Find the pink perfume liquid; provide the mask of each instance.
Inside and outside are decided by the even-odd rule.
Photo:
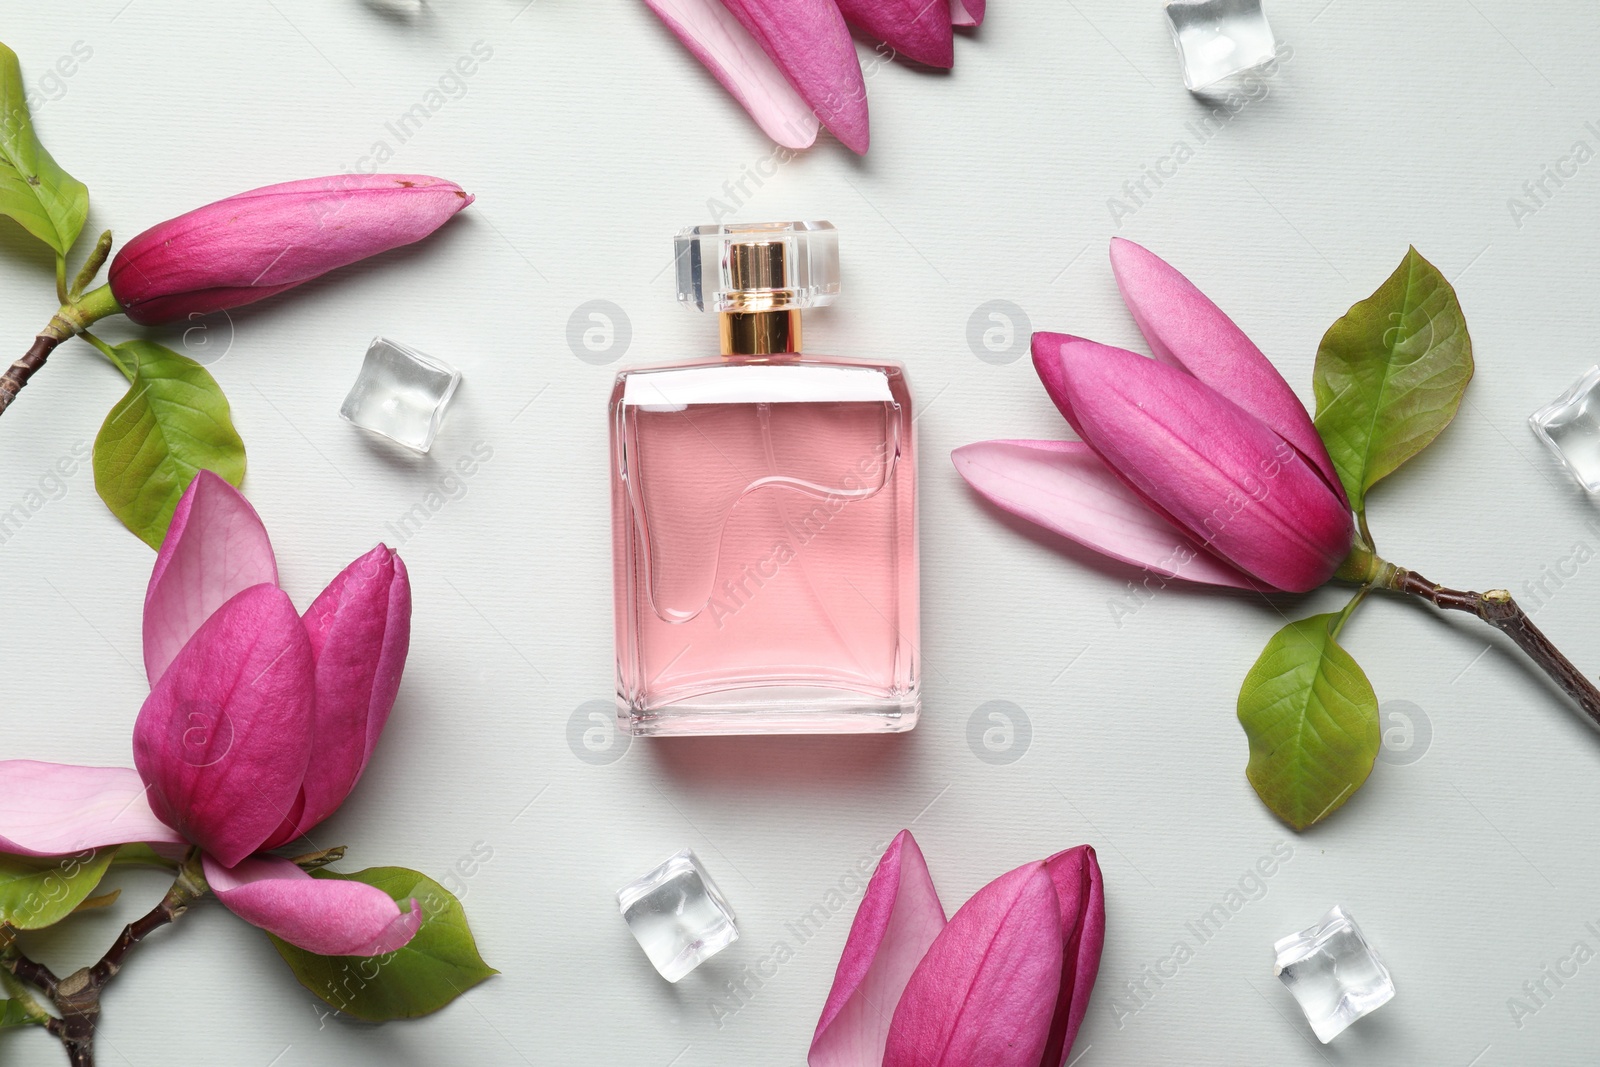
[[[734,357],[644,368],[620,374],[612,405],[619,705],[625,727],[636,733],[862,732],[910,729],[918,717],[918,609],[914,450],[910,406],[903,373],[897,365],[790,355]]]

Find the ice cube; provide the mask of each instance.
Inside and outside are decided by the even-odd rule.
[[[1600,491],[1600,367],[1591,367],[1576,383],[1551,403],[1533,414],[1529,421],[1534,432],[1555,454],[1567,471],[1589,492]]]
[[[1171,31],[1180,56],[1185,85],[1191,91],[1198,91],[1265,64],[1275,56],[1277,44],[1259,0],[1169,0],[1165,8]]]
[[[674,983],[739,938],[734,913],[694,852],[687,847],[617,892],[621,916],[657,971],[668,981]]]
[[[424,454],[431,448],[445,410],[462,378],[459,372],[443,362],[407,346],[379,337],[369,345],[360,373],[340,409],[340,415],[349,422]]]
[[[1275,974],[1296,998],[1319,1041],[1326,1044],[1356,1020],[1388,1002],[1395,994],[1394,982],[1378,954],[1367,941],[1353,919],[1337,904],[1314,926],[1280,939],[1275,945]]]

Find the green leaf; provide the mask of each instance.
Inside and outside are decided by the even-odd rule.
[[[1247,775],[1253,787],[1272,811],[1296,830],[1302,830],[1326,817],[1349,799],[1370,775],[1381,741],[1377,699],[1365,674],[1351,656],[1336,642],[1333,627],[1339,614],[1320,614],[1289,624],[1272,637],[1247,675],[1238,698],[1238,718],[1248,738],[1250,750]]]
[[[33,1017],[22,1004],[15,1000],[0,1000],[0,1030],[29,1025],[38,1025],[38,1020]]]
[[[34,131],[18,57],[11,49],[0,43],[0,212],[16,221],[63,257],[76,241],[88,215],[88,191],[85,185],[67,174],[48,153]]]
[[[1444,276],[1412,247],[1396,270],[1371,297],[1356,304],[1326,332],[1319,347],[1313,376],[1317,410],[1315,422],[1356,511],[1364,511],[1366,491],[1432,442],[1454,417],[1474,369],[1469,334],[1455,292]]]
[[[181,865],[179,861],[160,854],[148,845],[140,843],[120,845],[113,851],[112,866],[129,866],[154,867],[173,872],[178,871]]]
[[[393,954],[371,958],[317,956],[268,935],[301,984],[337,1010],[362,1020],[376,1022],[427,1015],[443,1007],[470,988],[499,972],[482,961],[458,899],[436,882],[415,871],[398,867],[377,867],[350,874],[321,870],[312,872],[312,877],[357,881],[383,889],[405,909],[414,898],[423,911],[424,921],[413,941]]]
[[[120,897],[121,891],[119,887],[106,893],[88,897],[74,909],[74,913],[78,913],[105,908],[115,903]]]
[[[38,929],[55,924],[73,912],[98,887],[116,850],[105,849],[61,857],[26,857],[0,853],[0,921],[19,929]]]
[[[156,343],[140,339],[117,345],[107,353],[131,377],[128,392],[110,411],[95,441],[93,459],[96,489],[111,511],[134,533],[158,550],[178,501],[199,469],[210,469],[236,487],[243,481],[246,465],[244,445],[231,422],[229,405],[219,386],[203,366]]]

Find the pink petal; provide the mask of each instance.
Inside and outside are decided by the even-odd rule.
[[[896,52],[917,62],[940,68],[951,68],[954,60],[951,5],[938,0],[838,0],[838,6],[848,24],[887,44]]]
[[[290,861],[268,856],[252,856],[228,869],[208,855],[202,858],[207,881],[222,903],[241,918],[298,947],[318,955],[370,957],[391,953],[407,945],[419,930],[424,918],[415,898],[406,913],[383,890],[357,881],[313,877]]]
[[[726,6],[769,55],[821,121],[843,143],[858,154],[865,154],[869,145],[867,95],[851,34],[834,0],[724,0]]]
[[[1037,861],[1000,877],[981,890],[951,918],[914,972],[893,1015],[882,1067],[1038,1067],[1045,1047],[1061,979],[1063,942],[1058,895],[1044,864]]]
[[[1354,527],[1347,507],[1312,465],[1265,424],[1186,372],[1130,352],[1065,335],[1034,333],[1033,360],[1047,390],[1079,434],[1117,474],[1214,553],[1246,573],[1278,589],[1302,593],[1327,582],[1349,551]]]
[[[299,792],[311,751],[314,689],[311,643],[286,593],[263,583],[237,594],[208,618],[162,676],[141,710],[134,729],[134,762],[147,786],[152,808],[162,820],[229,866],[257,850],[289,814]]]
[[[986,0],[949,0],[949,5],[952,23],[956,26],[971,27],[981,25],[984,18],[986,6]]]
[[[902,830],[886,850],[869,884],[850,931],[827,1002],[817,1026],[808,1059],[809,1067],[877,1067],[882,1061],[890,1023],[890,1007],[897,1003],[919,961],[947,922],[923,856],[909,830]]]
[[[1124,300],[1157,358],[1186,370],[1270,427],[1312,462],[1343,501],[1343,489],[1324,444],[1300,400],[1275,367],[1233,321],[1180,272],[1158,256],[1132,241],[1113,237],[1110,252],[1111,264]]]
[[[242,590],[261,583],[277,585],[277,568],[267,532],[255,510],[234,487],[209,470],[198,471],[177,505],[150,578],[145,599],[143,626],[144,656],[148,680],[153,687],[190,637],[218,607]]]
[[[719,0],[644,0],[651,9],[750,114],[766,134],[783,147],[800,150],[814,143],[819,126],[817,117],[762,47]]]
[[[1105,934],[1105,917],[1103,884],[1094,849],[1084,845],[1058,853],[1043,862],[1055,886],[1060,906],[1064,945],[1062,977],[1049,1039],[1042,1062],[1046,1067],[1060,1067],[1066,1062],[1085,1013],[1098,972]]]
[[[346,567],[314,601],[303,617],[315,661],[316,695],[313,732],[315,739],[302,790],[303,808],[266,844],[269,849],[301,835],[331,815],[344,801],[364,771],[394,704],[410,641],[411,593],[406,568],[396,553],[381,544]]]
[[[148,803],[144,783],[134,769],[76,766],[21,760],[0,761],[0,852],[34,856],[68,855],[105,846],[142,842],[181,844],[184,838],[158,819]]]
[[[972,487],[997,506],[1113,558],[1151,570],[1164,577],[1255,590],[1259,584],[1210,553],[1202,545],[1157,512],[1113,473],[1086,443],[1070,441],[986,441],[958,448],[951,454],[957,470]]]

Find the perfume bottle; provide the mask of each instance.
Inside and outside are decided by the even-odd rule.
[[[675,239],[679,300],[720,318],[721,355],[626,369],[618,375],[610,403],[617,680],[620,723],[640,735],[893,732],[911,729],[919,717],[919,603],[913,417],[904,369],[898,364],[802,353],[800,309],[831,304],[839,290],[837,232],[826,222],[694,226]]]

